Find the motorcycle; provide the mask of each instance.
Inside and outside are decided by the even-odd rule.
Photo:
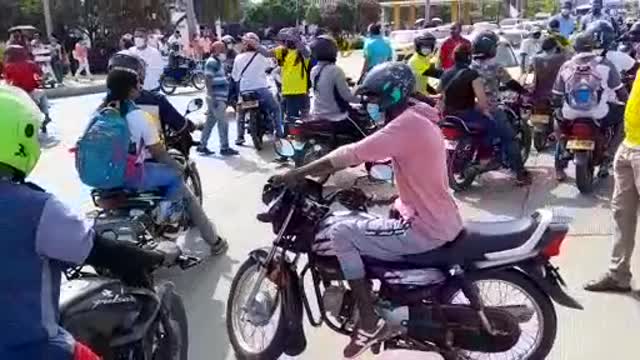
[[[138,192],[134,190],[118,188],[114,189],[92,189],[91,196],[94,204],[98,210],[90,214],[94,218],[96,233],[118,238],[138,238],[142,232],[151,238],[166,238],[171,239],[192,227],[192,221],[188,216],[184,206],[167,219],[162,220],[160,216],[159,203],[165,200],[164,194],[162,189],[146,192]],[[186,184],[201,204],[203,200],[202,186],[199,173],[195,163],[189,156],[190,147],[198,145],[191,139],[191,134],[187,131],[177,134],[166,130],[168,154],[184,167],[183,177]],[[185,116],[201,108],[203,104],[202,99],[194,99],[189,103]]]
[[[127,279],[120,279],[101,268],[93,272],[85,271],[80,267],[66,271],[67,281],[61,286],[60,307],[60,324],[78,340],[89,347],[104,360],[136,359],[141,360],[163,359],[180,360],[187,360],[189,339],[186,313],[181,297],[174,291],[174,285],[168,281],[154,281],[153,272],[162,266],[162,259],[152,268],[140,269],[139,273],[127,275]],[[176,265],[185,270],[198,264],[200,260],[194,257],[180,255],[172,266]],[[154,246],[145,241],[144,246]]]
[[[561,148],[566,149],[561,156],[560,161],[567,161],[574,160],[576,169],[576,185],[581,193],[590,193],[593,189],[595,168],[599,166],[606,166],[607,150],[614,136],[614,129],[611,127],[603,127],[597,120],[589,118],[579,118],[574,120],[564,120],[559,123],[560,133]]]
[[[472,184],[477,176],[483,173],[509,167],[507,161],[502,154],[499,144],[486,145],[486,136],[485,129],[467,125],[463,119],[455,116],[446,116],[439,124],[443,134],[448,155],[447,160],[447,166],[449,174],[449,183],[451,188],[456,191],[462,191],[468,189]],[[531,106],[524,103],[522,96],[514,92],[506,92],[502,91],[500,106],[506,113],[511,125],[516,133],[516,140],[520,146],[522,161],[526,162],[529,157],[532,139],[531,130],[527,123],[531,112]]]
[[[203,90],[205,87],[205,77],[203,69],[203,64],[191,59],[188,59],[186,66],[181,66],[172,68],[170,67],[165,67],[161,76],[160,77],[160,90],[168,96],[176,92],[177,87],[187,87],[192,86],[198,90]]]
[[[298,120],[287,123],[287,130],[288,138],[276,142],[276,153],[281,156],[292,158],[296,167],[300,167],[310,163],[326,155],[338,147],[359,141],[372,133],[377,129],[376,125],[370,118],[363,107],[358,106],[351,110],[348,119],[353,126],[348,129],[336,129],[333,122],[329,120],[322,120],[304,121]],[[316,179],[318,182],[323,183],[328,180],[329,174]],[[286,151],[282,148],[291,149]]]
[[[532,216],[516,220],[495,222],[469,222],[455,240],[427,253],[404,256],[404,261],[392,262],[363,257],[368,279],[374,283],[377,313],[385,320],[390,331],[371,348],[377,355],[381,350],[400,349],[437,352],[447,360],[479,359],[494,355],[512,359],[544,359],[552,348],[557,332],[557,314],[552,302],[574,309],[582,309],[581,305],[564,291],[562,276],[549,260],[557,255],[568,231],[568,220],[562,214],[549,210],[538,210]],[[327,326],[335,332],[348,336],[353,334],[359,317],[353,293],[347,286],[329,236],[331,225],[344,219],[365,220],[372,217],[367,212],[367,197],[358,189],[343,190],[325,195],[322,184],[309,180],[294,189],[266,184],[261,197],[267,211],[256,216],[259,221],[271,224],[276,235],[271,247],[259,248],[251,252],[234,277],[227,305],[226,323],[229,338],[237,357],[241,359],[278,359],[282,353],[295,357],[305,351],[306,343],[303,327],[304,313],[313,327]],[[320,314],[314,316],[306,289],[310,285]],[[336,201],[351,211],[333,212],[329,209]],[[390,171],[378,171],[377,164],[372,167],[372,175],[386,173],[382,179],[389,181]],[[308,260],[298,272],[303,257]]]
[[[529,119],[528,123],[532,131],[532,140],[533,146],[539,153],[543,151],[548,147],[549,143],[553,141],[554,125],[557,121],[555,115],[550,106],[540,107],[531,106],[531,113],[527,115]]]
[[[263,146],[263,141],[264,135],[271,131],[275,125],[268,127],[268,120],[270,117],[260,106],[259,97],[257,93],[253,91],[248,91],[243,93],[239,96],[237,105],[244,122],[245,129],[252,139],[255,149],[258,151],[262,150]]]

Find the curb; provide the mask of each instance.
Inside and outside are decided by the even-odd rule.
[[[106,91],[106,83],[94,85],[75,87],[64,87],[49,89],[44,90],[48,98],[51,99],[70,97],[77,96],[93,94],[101,93]]]

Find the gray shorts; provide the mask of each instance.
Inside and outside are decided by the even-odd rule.
[[[321,232],[331,241],[331,245],[340,263],[343,274],[347,280],[365,278],[365,268],[361,257],[365,256],[387,261],[403,261],[403,255],[422,253],[429,251],[442,245],[442,243],[435,241],[426,241],[418,236],[408,221],[360,215],[347,217],[340,219],[329,225],[326,231]]]

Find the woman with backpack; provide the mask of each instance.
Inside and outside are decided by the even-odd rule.
[[[138,97],[142,87],[142,80],[136,71],[132,70],[135,66],[112,66],[106,80],[108,93],[77,145],[78,158],[77,167],[81,180],[89,186],[106,189],[123,187],[139,191],[151,191],[160,188],[166,189],[166,200],[160,203],[160,220],[168,219],[178,203],[183,202],[191,219],[200,232],[203,238],[210,246],[212,255],[222,254],[228,247],[227,242],[218,236],[214,226],[207,217],[198,201],[183,181],[182,176],[184,169],[178,162],[169,155],[161,140],[161,135],[149,116],[135,105],[134,100]],[[126,160],[117,156],[123,149],[111,149],[112,144],[128,144]],[[99,175],[110,173],[112,168],[126,168],[122,177]],[[114,154],[108,165],[98,160],[91,163],[87,161],[105,158],[105,154]],[[138,67],[144,67],[142,61],[132,56],[133,61],[139,61]],[[119,131],[114,127],[119,125],[127,131]],[[128,139],[119,139],[123,134],[128,135]],[[111,183],[100,183],[110,179]],[[99,146],[106,143],[109,147]]]

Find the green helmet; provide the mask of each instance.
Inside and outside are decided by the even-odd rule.
[[[38,133],[43,115],[35,103],[27,93],[16,87],[1,85],[0,90],[0,163],[15,169],[19,176],[25,177],[29,175],[35,166],[41,154],[41,149],[38,137]]]

